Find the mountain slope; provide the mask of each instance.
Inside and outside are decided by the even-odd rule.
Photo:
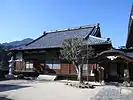
[[[26,44],[34,40],[30,38],[26,38],[26,39],[19,41],[15,41],[8,43],[2,43],[2,45],[9,46],[13,46],[13,47],[21,45]]]

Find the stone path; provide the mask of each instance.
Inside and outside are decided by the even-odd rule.
[[[129,88],[125,87],[121,87],[111,86],[104,86],[102,90],[101,88],[101,91],[98,92],[96,96],[91,99],[93,100],[133,100],[133,90]]]

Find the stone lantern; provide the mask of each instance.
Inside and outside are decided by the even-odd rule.
[[[14,60],[12,56],[11,59],[7,62],[9,62],[9,67],[8,65],[9,69],[9,72],[7,76],[7,78],[12,79],[10,78],[14,78],[13,73]]]

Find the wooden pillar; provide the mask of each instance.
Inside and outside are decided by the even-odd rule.
[[[70,76],[70,64],[67,64],[68,69],[68,73]]]
[[[87,61],[87,82],[89,81],[89,72],[88,72],[89,71],[89,68],[88,68],[89,66],[88,65],[89,62],[88,62],[89,58],[88,58],[88,45],[87,45],[87,60],[86,61]],[[88,43],[87,43],[88,44]]]
[[[87,82],[89,81],[89,65],[87,61]],[[88,60],[87,60],[88,61]]]
[[[126,68],[124,70],[124,81],[128,81],[129,83],[129,72],[128,61],[126,64]]]
[[[133,81],[133,63],[129,63],[128,65],[129,73],[129,81]]]
[[[53,64],[54,62],[52,58],[52,60],[52,71],[53,69]]]
[[[120,63],[116,62],[117,66],[117,80],[120,81]]]
[[[124,80],[123,81],[124,77],[124,72],[125,62],[119,62],[118,66],[119,65],[120,72],[119,73],[119,82],[123,82]]]
[[[129,77],[130,79],[129,74],[129,62],[127,62],[127,75],[128,81],[130,80]]]
[[[106,78],[107,68],[107,64],[105,64],[104,67],[104,79],[106,82]]]
[[[106,81],[109,81],[109,74],[110,66],[110,62],[108,62],[106,67],[106,71],[105,76]]]

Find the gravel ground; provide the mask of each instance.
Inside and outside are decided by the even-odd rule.
[[[57,81],[53,82],[45,82],[33,81],[17,80],[8,80],[10,81],[6,81],[0,82],[0,96],[4,96],[9,99],[6,100],[9,100],[41,100],[91,100],[92,97],[98,93],[101,89],[101,87],[100,87],[93,89],[82,89],[76,88],[66,85],[63,83]]]
[[[97,93],[95,97],[92,98],[92,100],[133,100],[133,89],[132,88],[124,87],[109,86],[103,86],[102,90],[101,90]]]
[[[0,81],[0,100],[133,100],[133,88],[121,87],[113,86],[109,85],[103,86],[96,86],[96,88],[92,89],[82,89],[76,88],[66,85],[65,84],[65,83],[57,81],[53,82],[49,81],[37,81],[19,80],[10,80],[6,81]]]

